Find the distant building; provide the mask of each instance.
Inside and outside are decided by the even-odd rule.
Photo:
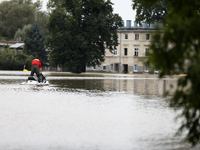
[[[17,52],[22,52],[24,45],[24,43],[17,43],[15,44],[10,46],[9,48],[12,49],[16,49]]]
[[[86,71],[89,72],[111,72],[138,73],[142,73],[149,72],[149,66],[145,66],[142,61],[146,59],[147,58],[146,54],[148,53],[150,45],[151,37],[151,32],[155,32],[155,26],[154,24],[150,24],[150,26],[146,25],[148,24],[144,22],[142,26],[137,26],[139,25],[135,22],[134,21],[134,26],[131,26],[131,21],[127,19],[126,26],[119,28],[117,32],[119,39],[118,37],[118,42],[119,44],[114,53],[111,53],[107,48],[105,51],[105,60],[102,64],[101,66],[87,67],[86,66]]]
[[[24,44],[23,42],[15,41],[0,41],[0,50],[4,50],[5,48],[16,49],[17,52],[22,52]]]

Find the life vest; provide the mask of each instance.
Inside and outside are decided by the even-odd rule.
[[[38,65],[41,69],[41,63],[39,59],[35,59],[33,60],[32,61],[31,66],[34,65]]]

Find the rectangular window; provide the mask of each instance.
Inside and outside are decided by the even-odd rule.
[[[149,66],[145,66],[145,71],[148,72],[149,72]]]
[[[94,65],[93,68],[93,70],[96,70],[96,65]]]
[[[125,34],[125,39],[128,39],[128,34]]]
[[[149,52],[149,49],[147,47],[145,50],[145,55],[147,56]]]
[[[106,71],[106,65],[104,65],[103,68],[104,71]]]
[[[114,55],[117,55],[117,50],[114,50]]]
[[[111,69],[112,71],[113,69],[113,64],[110,65]]]
[[[138,65],[136,63],[134,66],[134,71],[137,72],[138,70]]]
[[[136,48],[135,47],[134,56],[138,56],[138,48]]]
[[[126,57],[128,53],[128,49],[126,48],[124,48],[124,54]]]
[[[146,40],[149,40],[150,39],[150,35],[148,34],[146,34]]]
[[[135,40],[139,40],[139,34],[135,34]]]
[[[106,50],[105,48],[104,55],[105,57],[107,53],[106,54]]]

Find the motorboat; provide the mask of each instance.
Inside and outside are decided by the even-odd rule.
[[[33,76],[29,76],[28,78],[28,82],[24,82],[20,84],[22,85],[25,84],[30,85],[45,86],[49,85],[49,83],[50,82],[46,81],[46,77],[41,74],[39,78],[39,80],[37,77]]]

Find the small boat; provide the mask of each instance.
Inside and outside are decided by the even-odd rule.
[[[23,69],[23,72],[32,72],[27,70],[28,69]]]
[[[50,84],[48,83],[50,82],[46,81],[46,77],[45,77],[41,74],[38,80],[37,77],[33,76],[29,76],[28,78],[28,82],[24,82],[20,84],[22,85],[26,84],[29,85],[33,85],[42,86],[46,86]]]

